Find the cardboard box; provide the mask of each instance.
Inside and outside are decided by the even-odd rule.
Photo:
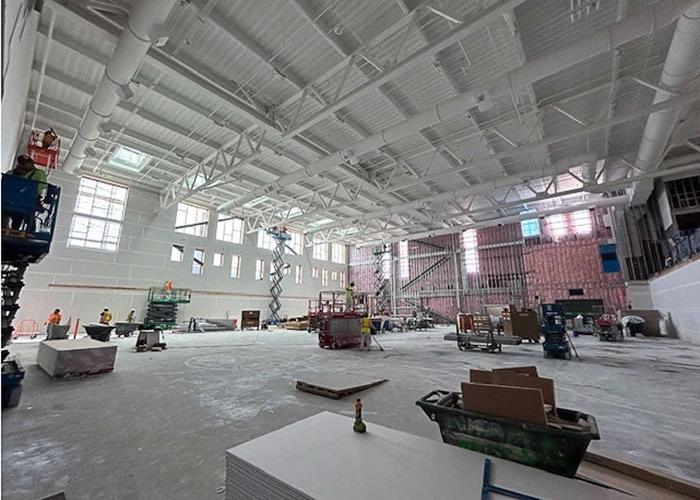
[[[547,425],[542,391],[538,389],[466,382],[461,384],[463,400],[463,406],[465,410],[505,419],[540,425]]]

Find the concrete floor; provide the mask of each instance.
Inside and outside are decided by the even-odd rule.
[[[374,374],[391,380],[362,394],[367,421],[439,440],[438,429],[413,402],[435,388],[456,390],[472,369],[536,364],[541,375],[555,378],[558,405],[596,415],[603,440],[593,443],[590,449],[644,464],[697,482],[700,469],[700,346],[674,340],[634,338],[619,344],[601,343],[591,336],[574,339],[585,362],[543,359],[541,346],[506,347],[502,354],[458,351],[455,344],[441,340],[447,329],[436,329],[426,333],[387,334],[380,337],[386,352],[332,351],[318,349],[315,336],[302,332],[227,332],[167,335],[168,351],[152,353],[133,353],[134,338],[111,340],[119,345],[114,373],[72,381],[51,381],[35,364],[37,343],[21,343],[11,346],[28,370],[19,407],[2,411],[2,497],[33,500],[63,490],[69,499],[223,499],[225,449],[325,409],[352,416],[352,397],[338,402],[294,390],[295,377],[307,373],[334,372]]]

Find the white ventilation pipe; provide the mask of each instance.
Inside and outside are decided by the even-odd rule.
[[[481,89],[468,91],[442,102],[376,134],[312,163],[306,167],[280,177],[275,181],[255,189],[248,194],[221,205],[219,209],[237,207],[263,196],[270,195],[306,179],[313,177],[338,165],[404,137],[415,134],[424,129],[466,111],[493,96],[505,94],[531,84],[599,54],[609,52],[623,44],[651,33],[674,22],[693,1],[687,0],[666,0],[592,34],[586,39],[577,41],[561,50],[553,52],[513,70],[486,83]]]
[[[139,67],[153,41],[158,38],[160,30],[177,0],[141,0],[135,2],[127,23],[118,41],[111,58],[105,69],[104,74],[89,104],[73,140],[71,147],[63,164],[63,169],[69,173],[75,173],[86,158],[86,149],[100,137],[100,124],[109,120],[116,106],[124,96],[129,95],[128,86]]]
[[[653,100],[654,104],[671,99],[700,73],[700,2],[696,2],[685,10],[679,19],[670,45],[657,90]],[[665,109],[649,114],[640,145],[635,165],[642,173],[657,170],[666,152],[666,146],[676,125],[684,109]],[[642,182],[635,182],[630,204],[636,205],[645,203],[653,188],[653,182],[649,180]]]

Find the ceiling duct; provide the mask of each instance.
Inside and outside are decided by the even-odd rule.
[[[75,173],[81,166],[87,155],[87,149],[100,137],[100,124],[109,120],[116,106],[124,96],[129,94],[128,86],[143,60],[151,44],[161,36],[162,26],[177,0],[145,0],[135,2],[127,23],[120,37],[110,60],[105,68],[104,74],[90,102],[72,142],[71,146],[62,168],[69,173]]]
[[[672,39],[657,90],[652,104],[656,104],[671,99],[681,91],[700,73],[700,2],[696,2],[685,10],[679,19]],[[672,133],[682,114],[687,112],[687,108],[663,109],[650,114],[647,120],[634,167],[641,173],[647,173],[658,169],[666,152],[666,148]],[[630,204],[637,205],[645,203],[653,188],[653,180],[635,181]]]

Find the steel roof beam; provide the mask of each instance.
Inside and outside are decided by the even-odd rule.
[[[438,52],[448,47],[459,40],[476,31],[503,14],[523,2],[525,0],[502,0],[487,9],[479,15],[449,32],[432,44],[422,48],[383,72],[377,77],[339,97],[336,101],[315,113],[292,129],[284,133],[283,137],[293,137],[319,122],[334,112],[342,108],[381,85],[393,79],[400,74],[431,57]]]

